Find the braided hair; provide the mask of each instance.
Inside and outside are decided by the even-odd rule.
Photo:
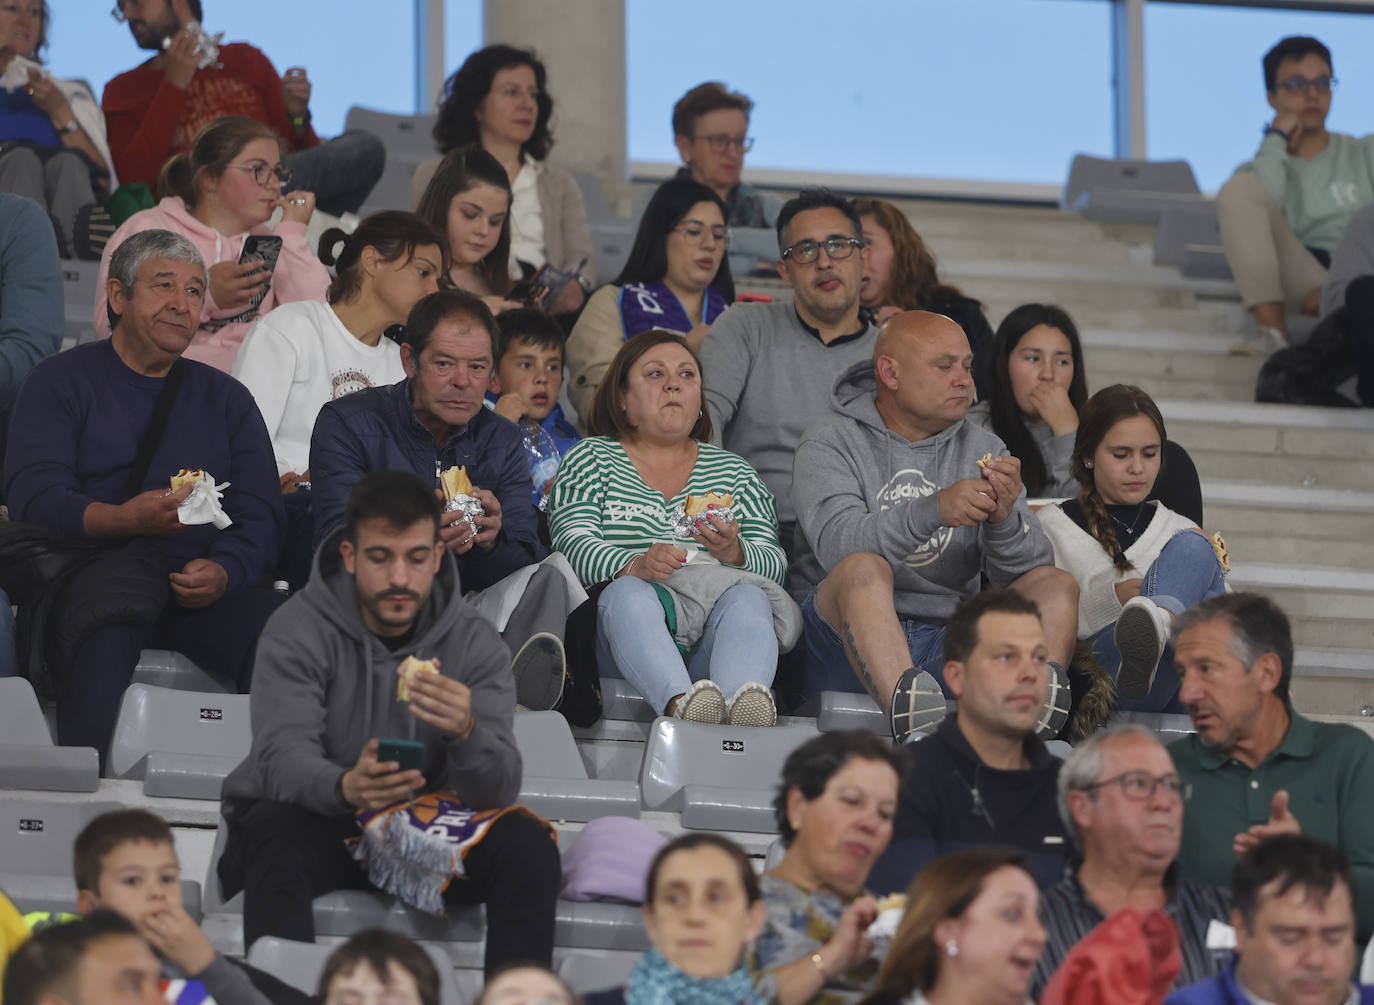
[[[1091,396],[1079,412],[1079,424],[1070,463],[1070,472],[1080,485],[1077,500],[1083,511],[1088,531],[1112,558],[1117,569],[1125,573],[1134,569],[1119,541],[1105,503],[1096,486],[1094,472],[1090,464],[1098,447],[1109,431],[1120,421],[1139,415],[1147,416],[1158,430],[1161,453],[1167,441],[1163,419],[1156,405],[1148,394],[1137,386],[1117,384],[1102,389]]]

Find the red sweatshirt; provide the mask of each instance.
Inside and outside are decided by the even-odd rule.
[[[264,53],[244,42],[221,45],[219,56],[220,68],[199,69],[186,91],[168,82],[162,70],[151,67],[152,60],[114,78],[106,85],[102,101],[115,168],[122,183],[144,182],[153,187],[164,162],[174,155],[188,149],[199,129],[219,116],[239,115],[255,119],[271,127],[296,150],[311,147],[321,142],[308,123],[303,139],[294,141],[282,94],[282,81]]]

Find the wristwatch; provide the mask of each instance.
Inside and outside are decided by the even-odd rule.
[[[1291,142],[1290,134],[1279,129],[1270,124],[1266,123],[1262,130],[1263,136],[1266,137],[1271,134],[1279,135],[1286,143]]]
[[[587,296],[592,292],[592,282],[579,272],[574,275],[574,279]]]

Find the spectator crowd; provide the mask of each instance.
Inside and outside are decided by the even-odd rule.
[[[1287,615],[1265,596],[1230,591],[1224,545],[1205,527],[1198,471],[1144,390],[1119,383],[1090,394],[1078,328],[1061,307],[1028,302],[993,327],[980,302],[939,278],[933,253],[898,205],[811,187],[784,201],[741,180],[753,102],[716,81],[689,89],[670,114],[681,170],[636,200],[637,233],[619,274],[599,273],[577,182],[553,161],[553,81],[534,52],[500,44],[473,53],[447,81],[433,132],[437,156],[415,172],[412,203],[356,217],[383,171],[387,150],[368,133],[315,134],[308,73],[204,33],[200,0],[118,0],[116,14],[151,58],[93,93],[44,70],[48,0],[18,0],[0,7],[0,503],[0,676],[23,674],[55,712],[57,742],[109,756],[118,708],[145,648],[180,651],[227,690],[251,695],[252,748],[224,782],[216,873],[226,898],[242,891],[244,948],[265,936],[313,942],[316,896],[379,887],[417,905],[426,897],[415,858],[437,828],[460,853],[430,902],[484,905],[486,1003],[574,1003],[578,996],[551,970],[563,869],[552,825],[522,806],[516,709],[557,710],[578,726],[600,718],[599,677],[622,678],[657,714],[689,723],[763,730],[834,691],[866,694],[882,713],[883,731],[818,733],[788,755],[776,787],[777,852],[764,872],[727,836],[691,831],[621,863],[650,943],[625,985],[586,996],[590,1004],[1142,1002],[1347,1005],[1374,997],[1352,981],[1358,949],[1374,931],[1374,740],[1356,728],[1306,719],[1292,705],[1293,643]],[[1327,132],[1333,56],[1316,38],[1289,37],[1262,59],[1272,123],[1217,199],[1224,243],[1255,330],[1238,349],[1286,359],[1291,314],[1316,314],[1341,343],[1363,404],[1374,404],[1374,141]],[[154,813],[130,808],[98,816],[74,842],[75,918],[22,919],[0,895],[7,1005],[161,1000],[187,983],[224,1005],[295,1005],[311,996],[215,949],[182,904],[174,832]],[[329,953],[314,996],[328,1005],[439,1003],[443,967],[405,936],[372,928]],[[92,340],[65,350],[61,266],[70,257],[99,261]],[[1166,746],[1146,727],[1108,722],[1114,711],[1187,714],[1192,730]],[[762,273],[779,276],[790,297],[751,303],[736,288]]]

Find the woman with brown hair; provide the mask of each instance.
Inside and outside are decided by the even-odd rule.
[[[185,356],[231,373],[241,344],[252,322],[281,304],[303,300],[325,300],[330,275],[306,242],[306,228],[315,208],[312,192],[288,189],[292,174],[283,164],[279,139],[269,127],[249,118],[232,116],[215,119],[198,133],[189,150],[166,161],[158,182],[159,204],[132,216],[113,234],[102,255],[95,308],[95,330],[108,337],[114,321],[108,316],[106,286],[112,253],[129,237],[145,230],[164,229],[191,239],[205,262],[208,286],[197,330]],[[243,251],[252,239],[265,237],[279,239],[275,250]],[[266,224],[278,207],[283,217],[273,230]]]
[[[933,861],[918,873],[908,890],[906,909],[867,1005],[1023,1005],[1046,935],[1038,915],[1038,892],[1034,881],[1022,866],[1021,854],[1007,849],[979,848],[949,854]]]
[[[710,444],[712,427],[703,395],[701,364],[680,335],[655,329],[627,340],[607,368],[585,422],[588,435],[565,456],[551,495],[550,528],[555,549],[564,554],[585,586],[612,581],[599,594],[597,628],[598,665],[631,681],[658,713],[699,722],[770,726],[777,720],[771,687],[779,651],[774,604],[791,603],[781,591],[786,562],[778,537],[776,501],[753,468],[739,456]],[[689,613],[668,596],[687,563],[719,567],[721,591],[693,606],[710,612],[690,633],[683,623]],[[687,508],[712,493],[723,510]]]
[[[1092,640],[1095,656],[1116,676],[1120,707],[1130,710],[1183,711],[1178,699],[1180,683],[1166,654],[1173,617],[1204,599],[1225,591],[1222,563],[1210,539],[1189,519],[1150,499],[1167,440],[1163,419],[1152,399],[1138,387],[1117,384],[1103,389],[1089,398],[1081,412],[1069,469],[1079,484],[1078,497],[1040,510],[1038,516],[1055,550],[1055,566],[1071,573],[1080,585],[1078,638]]]
[[[871,313],[876,324],[881,324],[894,314],[910,310],[924,310],[948,316],[964,329],[974,356],[973,372],[980,399],[985,394],[982,384],[985,361],[993,340],[993,333],[980,302],[964,295],[960,289],[939,279],[935,258],[902,210],[890,202],[869,198],[856,198],[853,206],[860,216],[864,241],[864,270],[860,293],[860,304]]]

